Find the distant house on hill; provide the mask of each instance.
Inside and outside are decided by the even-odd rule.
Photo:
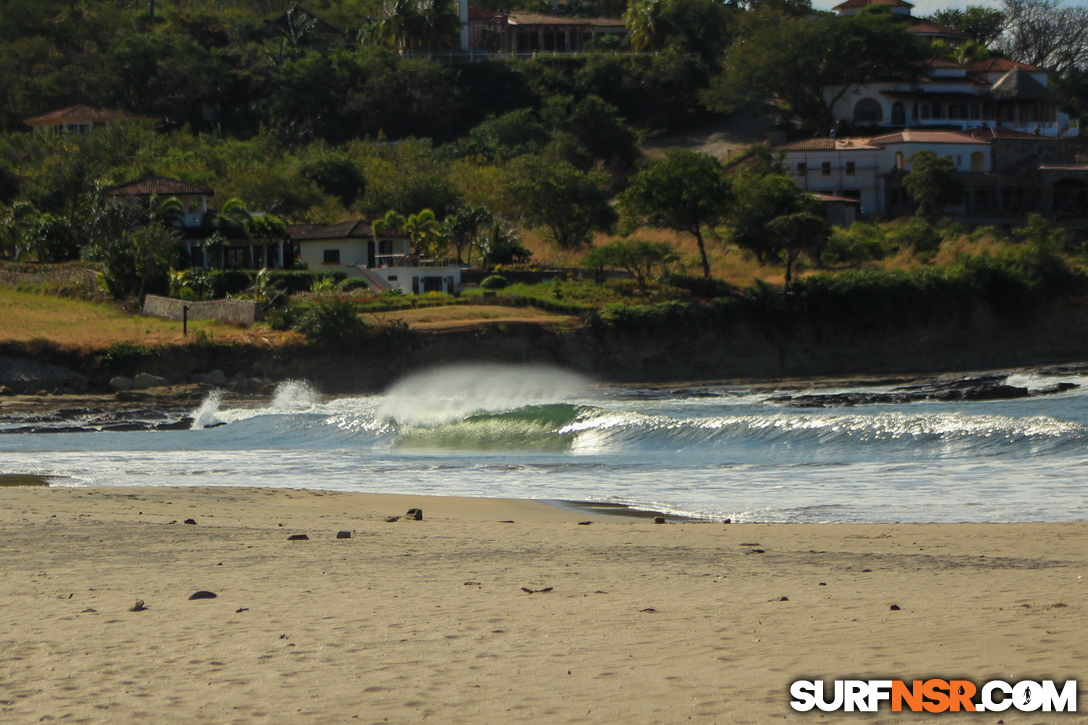
[[[81,104],[50,112],[43,115],[23,120],[24,124],[32,128],[33,133],[49,133],[56,134],[69,133],[86,134],[95,128],[106,127],[126,114],[118,110],[95,107],[88,105]]]
[[[443,261],[424,258],[411,254],[411,241],[404,235],[381,235],[375,239],[371,223],[361,220],[349,220],[334,224],[301,224],[288,226],[287,235],[298,246],[300,260],[311,270],[345,271],[349,277],[364,279],[379,292],[395,287],[408,294],[433,291],[452,292],[461,282],[460,267]]]
[[[903,0],[848,0],[832,8],[839,17],[847,17],[855,15],[865,7],[888,7],[892,14],[906,22],[909,31],[929,40],[943,40],[952,44],[962,44],[969,40],[970,36],[962,31],[935,22],[924,18],[917,18],[912,15],[913,5]]]
[[[1060,222],[1080,224],[1088,220],[1088,164],[1076,161],[1065,141],[988,126],[968,132],[909,130],[869,137],[819,138],[778,146],[788,173],[800,187],[814,193],[859,200],[863,215],[897,216],[912,213],[912,203],[901,182],[911,167],[910,157],[923,149],[952,162],[964,186],[964,204],[946,211],[977,223],[1021,220],[1034,211]]]
[[[184,248],[189,264],[194,267],[225,269],[236,268],[253,269],[263,267],[285,267],[284,250],[285,239],[256,239],[245,236],[231,235],[225,227],[221,230],[215,210],[209,207],[208,200],[214,193],[211,189],[175,179],[159,176],[148,176],[106,189],[102,194],[108,199],[127,199],[138,200],[150,205],[174,198],[181,202],[183,214],[168,220],[181,234],[180,243]],[[252,217],[260,217],[261,213],[253,213]],[[212,239],[216,244],[207,244]]]
[[[953,129],[963,131],[982,126],[993,126],[1053,138],[1079,135],[1079,123],[1060,107],[1058,97],[1047,88],[1050,73],[1045,69],[1004,58],[993,58],[966,65],[942,59],[932,59],[923,67],[917,79],[886,77],[846,89],[841,84],[824,88],[824,98],[830,104],[834,120],[860,127]],[[835,8],[839,16],[850,16],[869,6],[886,6],[907,24],[909,30],[929,40],[944,40],[953,44],[967,42],[967,34],[911,15],[912,5],[902,0],[848,0]]]

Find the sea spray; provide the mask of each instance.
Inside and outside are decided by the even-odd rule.
[[[271,410],[279,412],[302,411],[312,410],[317,402],[318,394],[309,382],[301,380],[288,380],[278,384],[269,407]]]
[[[402,425],[425,427],[449,424],[476,413],[509,411],[530,406],[544,405],[561,402],[587,390],[591,382],[576,373],[544,365],[480,364],[446,366],[408,375],[394,383],[377,402],[376,414],[379,419],[395,421]]]
[[[221,425],[223,422],[218,415],[222,396],[221,390],[214,390],[205,397],[201,404],[192,414],[193,422],[190,430],[202,430],[206,428]]]

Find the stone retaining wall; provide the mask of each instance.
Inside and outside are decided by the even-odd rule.
[[[189,307],[188,320],[214,320],[222,322],[238,323],[248,326],[263,319],[257,302],[242,300],[186,301],[178,299],[147,295],[144,303],[143,314],[181,321],[183,317],[183,307]]]

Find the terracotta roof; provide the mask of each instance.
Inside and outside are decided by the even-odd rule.
[[[107,196],[184,196],[190,195],[212,196],[214,192],[210,189],[174,179],[158,176],[148,176],[135,181],[129,182],[106,189],[103,193]]]
[[[1001,101],[1015,100],[1030,101],[1057,101],[1057,96],[1030,75],[1029,71],[1017,68],[1009,71],[989,89],[988,94],[991,98]]]
[[[911,24],[908,29],[912,32],[922,35],[930,35],[955,38],[970,39],[969,34],[949,26],[943,25],[924,18],[915,18],[911,17]]]
[[[1000,127],[985,126],[971,129],[964,132],[975,138],[980,139],[1002,138],[1015,139],[1040,140],[1040,138],[1048,138],[1029,133],[1022,132]],[[1048,139],[1051,140],[1058,141],[1058,139]]]
[[[509,13],[508,18],[509,24],[522,26],[529,25],[584,27],[596,26],[601,27],[626,27],[623,19],[601,18],[585,18],[523,13]]]
[[[817,198],[822,203],[839,202],[843,202],[855,204],[860,204],[862,202],[858,199],[814,192],[810,192],[810,195]]]
[[[1006,58],[999,57],[976,62],[967,66],[968,73],[1006,72],[1015,69],[1019,69],[1038,72],[1044,69],[1028,64],[1019,62]]]
[[[114,120],[123,114],[118,110],[101,108],[80,104],[24,120],[25,124],[31,126],[53,124],[74,121],[108,122]]]
[[[810,139],[793,142],[777,146],[775,150],[790,151],[840,151],[873,148],[869,141],[869,137],[834,138],[830,137],[818,137]]]
[[[951,131],[929,131],[906,130],[895,133],[872,138],[870,142],[873,145],[883,145],[899,143],[932,143],[936,144],[947,143],[972,144],[987,144],[987,141],[974,138],[966,133]]]
[[[332,225],[318,224],[304,224],[288,225],[286,230],[289,237],[296,241],[311,241],[335,239],[362,238],[373,238],[371,223],[363,220],[354,219],[342,221]]]
[[[929,68],[965,68],[965,65],[953,61],[937,58],[931,58],[920,64],[924,67]]]
[[[847,0],[844,2],[832,8],[836,11],[852,9],[858,9],[870,6],[884,6],[908,8],[913,8],[913,5],[903,0]]]

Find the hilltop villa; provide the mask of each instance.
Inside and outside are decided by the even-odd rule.
[[[875,79],[865,84],[845,88],[841,85],[825,87],[824,98],[831,106],[834,119],[860,127],[919,128],[965,130],[986,126],[1053,138],[1077,136],[1079,132],[1078,122],[1059,107],[1057,96],[1047,88],[1049,72],[1044,69],[1003,58],[993,58],[966,65],[939,59],[928,61],[917,80],[908,81],[894,78]],[[942,40],[958,45],[968,39],[963,33],[911,15],[911,4],[902,0],[848,0],[834,8],[839,16],[853,15],[865,6],[882,5],[909,24],[908,29],[929,40]]]

